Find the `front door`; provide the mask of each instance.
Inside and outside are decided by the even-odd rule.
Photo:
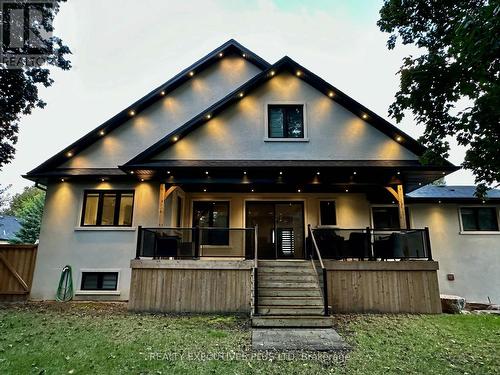
[[[258,224],[258,258],[263,259],[297,258],[304,259],[304,211],[303,202],[278,202],[256,201],[246,203],[246,227],[253,227]]]

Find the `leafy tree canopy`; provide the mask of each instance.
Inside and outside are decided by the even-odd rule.
[[[467,147],[463,167],[473,170],[480,195],[484,194],[487,185],[498,185],[500,178],[500,38],[500,2],[483,0],[386,0],[380,12],[379,29],[391,34],[388,40],[388,49],[394,49],[398,40],[407,45],[411,44],[419,47],[420,55],[406,57],[400,70],[400,88],[389,111],[397,122],[401,122],[405,111],[411,111],[417,123],[426,126],[420,141],[430,150],[421,158],[425,162],[439,162],[440,157],[449,157],[450,146],[447,138],[454,137],[459,144]]]
[[[36,243],[39,237],[40,230],[45,198],[45,194],[42,192],[41,194],[31,195],[26,195],[26,199],[22,201],[22,203],[16,211],[16,215],[19,219],[21,224],[21,228],[15,235],[13,243]]]
[[[50,77],[50,66],[57,67],[67,71],[71,66],[70,61],[66,60],[64,56],[71,53],[68,47],[64,45],[61,39],[52,35],[47,42],[51,47],[46,59],[46,64],[41,67],[27,67],[20,69],[13,69],[0,62],[0,169],[12,160],[15,152],[15,145],[18,139],[18,125],[22,116],[30,114],[35,107],[44,108],[46,104],[39,96],[38,88],[40,84],[46,87],[52,86],[53,81]],[[53,7],[44,7],[45,16],[40,26],[45,32],[53,32],[52,22],[59,9],[60,3],[67,0],[56,0]],[[23,4],[21,0],[16,1]]]

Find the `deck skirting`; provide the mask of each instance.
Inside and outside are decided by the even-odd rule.
[[[441,307],[437,274],[438,262],[426,261],[407,261],[385,262],[355,261],[349,262],[325,261],[325,266],[327,270],[329,303],[333,313],[365,313],[369,312],[384,313],[419,313],[434,314],[441,313]]]
[[[250,313],[251,305],[251,277],[252,261],[234,261],[188,260],[184,261],[168,260],[133,260],[131,264],[132,270],[130,296],[128,307],[130,311],[216,313],[222,312]]]

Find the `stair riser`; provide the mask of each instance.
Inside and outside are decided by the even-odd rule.
[[[319,307],[323,307],[323,299],[316,297],[308,299],[304,298],[277,297],[259,297],[259,304],[266,305],[275,305],[273,306],[282,305],[297,305],[302,306]]]
[[[258,261],[258,266],[261,267],[285,267],[283,266],[292,267],[310,267],[312,262],[308,261],[268,261],[262,260],[264,261]]]
[[[313,288],[318,288],[318,284],[317,283],[309,282],[289,282],[269,281],[264,281],[260,283],[259,284],[259,288]]]
[[[289,296],[298,297],[321,297],[321,294],[319,290],[312,289],[306,290],[292,290],[294,289],[287,290],[265,289],[261,289],[259,292],[259,297],[291,297]]]
[[[309,267],[259,267],[258,270],[259,274],[272,273],[285,273],[300,274],[315,275],[315,271],[313,270]]]
[[[282,281],[305,282],[317,282],[317,278],[314,276],[307,275],[301,274],[279,275],[271,275],[273,274],[267,275],[268,274],[264,275],[259,274],[258,277],[260,282],[271,281]]]
[[[274,307],[270,307],[258,306],[258,313],[262,315],[298,315],[296,316],[305,315],[316,315],[320,316],[323,315],[323,309],[319,307],[317,308],[298,308]]]

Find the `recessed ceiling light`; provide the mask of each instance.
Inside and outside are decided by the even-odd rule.
[[[144,180],[144,178],[141,178],[141,182],[145,181]]]
[[[300,193],[301,191],[301,189],[298,189],[297,192]]]
[[[67,152],[66,155],[68,157],[72,157],[73,155],[73,153],[71,152]]]
[[[254,189],[251,189],[251,192],[254,192]]]
[[[101,182],[105,182],[105,179],[103,178],[101,178]]]
[[[191,71],[188,73],[190,77],[194,76],[194,71]]]
[[[281,171],[279,171],[279,175],[282,175],[284,173]]]
[[[354,170],[353,175],[357,175],[357,172],[355,171]]]
[[[205,174],[208,175],[210,173],[207,171],[205,171]]]
[[[168,171],[167,170],[167,174],[170,174],[172,172]]]
[[[331,99],[334,95],[334,92],[332,91],[331,90],[328,94],[328,95]]]
[[[247,171],[244,171],[243,174],[246,175],[247,173]]]
[[[206,187],[204,190],[203,188],[203,192],[206,192],[207,191]]]
[[[135,110],[131,110],[128,112],[129,116],[134,116],[136,114]]]
[[[105,131],[104,130],[100,130],[99,133],[99,135],[103,136],[104,134],[105,136]]]
[[[318,171],[317,170],[316,175],[320,175],[320,172]]]
[[[362,117],[363,119],[367,119],[368,117],[368,115],[367,114],[363,114]]]
[[[296,75],[300,77],[302,74],[302,72],[301,71],[297,71],[296,74]]]
[[[237,95],[241,98],[245,95],[243,94],[245,93],[241,92]]]
[[[247,56],[244,52],[242,55],[243,59],[244,58]]]
[[[134,174],[134,171],[130,171],[130,174]]]
[[[345,192],[349,192],[349,189],[345,189]]]
[[[273,76],[275,75],[275,71],[273,69],[271,72],[270,70],[270,75]]]
[[[173,139],[174,142],[178,141],[178,136],[174,136]]]
[[[397,136],[396,139],[399,143],[400,142],[404,139],[400,136]]]
[[[61,182],[64,182],[66,180],[63,178],[61,178]]]
[[[397,175],[400,175],[402,173],[399,171],[397,171]]]
[[[161,91],[160,94],[162,96],[164,96],[166,94],[165,91]]]
[[[210,119],[211,118],[211,114],[207,114],[206,117],[206,119]]]
[[[223,53],[221,51],[218,55],[219,57],[223,57]]]

